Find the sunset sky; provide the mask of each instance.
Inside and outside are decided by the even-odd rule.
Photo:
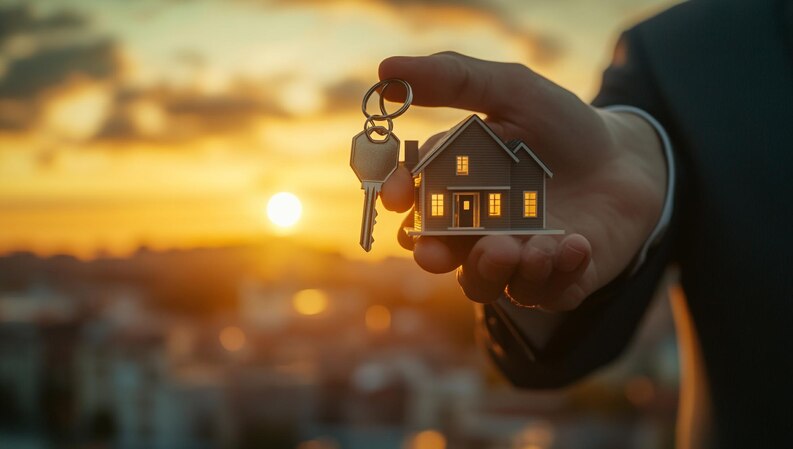
[[[364,91],[377,80],[378,61],[392,55],[423,55],[449,49],[484,59],[522,62],[588,100],[594,94],[620,29],[671,4],[670,0],[438,1],[428,3],[408,0],[377,1],[157,0],[125,1],[54,1],[0,2],[0,251],[31,250],[42,254],[67,253],[89,258],[100,252],[123,255],[143,244],[156,249],[222,245],[285,235],[297,241],[363,258],[358,242],[362,197],[361,187],[348,165],[351,138],[364,125],[359,102]],[[413,107],[394,123],[399,138],[421,140],[458,122],[467,112]],[[289,232],[276,229],[266,217],[267,199],[281,190],[294,193],[303,203],[303,216]],[[404,254],[393,237],[402,217],[380,208],[372,258]]]

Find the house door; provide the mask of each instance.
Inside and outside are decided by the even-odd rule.
[[[478,212],[479,208],[478,193],[455,193],[455,221],[454,226],[464,228],[478,227]]]

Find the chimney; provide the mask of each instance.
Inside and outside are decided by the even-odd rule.
[[[418,162],[419,156],[418,141],[413,140],[406,140],[405,145],[404,166],[411,171],[414,169]]]

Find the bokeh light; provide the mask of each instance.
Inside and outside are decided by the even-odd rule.
[[[328,305],[328,297],[326,293],[321,290],[315,289],[305,289],[297,292],[294,296],[292,302],[294,309],[300,314],[310,316],[317,315],[325,311]]]
[[[442,433],[436,430],[425,430],[415,434],[412,438],[407,446],[407,449],[446,449],[446,439]]]
[[[365,315],[365,322],[368,329],[374,332],[382,332],[388,330],[391,325],[391,313],[389,309],[382,305],[372,305],[367,308]]]
[[[246,337],[244,332],[238,326],[227,326],[220,331],[219,338],[220,342],[224,349],[231,352],[235,352],[240,350],[246,345]]]

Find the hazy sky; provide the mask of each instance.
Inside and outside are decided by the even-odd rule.
[[[154,0],[124,1],[54,1],[0,2],[0,250],[25,249],[43,253],[66,252],[88,257],[100,250],[123,254],[143,243],[158,248],[216,245],[257,239],[275,233],[263,212],[268,198],[277,191],[292,191],[303,201],[304,215],[290,237],[351,255],[363,255],[357,244],[362,196],[357,180],[348,167],[350,138],[364,125],[358,104],[364,91],[376,81],[378,61],[393,54],[422,55],[450,49],[484,59],[522,62],[588,100],[595,92],[619,30],[674,3],[667,0],[436,1],[427,3],[409,0],[376,1]],[[399,138],[422,140],[467,116],[464,111],[412,108],[394,123]],[[374,257],[403,253],[392,238],[402,217],[382,212],[375,233]]]

